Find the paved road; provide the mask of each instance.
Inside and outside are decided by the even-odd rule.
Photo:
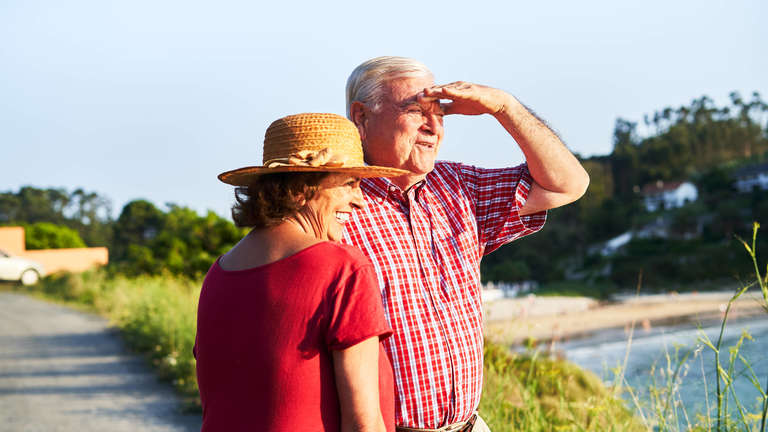
[[[160,383],[140,358],[127,352],[115,331],[110,330],[103,319],[14,293],[0,292],[0,430],[5,432],[66,431],[88,432],[151,431],[200,431],[200,415],[185,415],[180,413],[180,405],[169,384]]]

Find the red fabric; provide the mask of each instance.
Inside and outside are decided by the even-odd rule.
[[[340,431],[340,411],[334,376],[331,350],[347,348],[373,336],[388,337],[392,333],[383,316],[382,304],[372,265],[356,248],[323,241],[296,254],[268,265],[241,271],[224,271],[216,261],[206,276],[200,297],[195,348],[198,384],[203,408],[203,431]],[[380,351],[379,374],[382,412],[389,431],[394,431],[394,401],[391,365],[382,347]]]
[[[346,227],[345,242],[359,247],[373,261],[381,288],[386,318],[396,333],[384,343],[394,367],[396,391],[396,425],[417,428],[436,428],[469,418],[479,403],[482,387],[483,348],[481,290],[479,265],[481,258],[503,244],[537,231],[544,225],[546,212],[521,217],[517,211],[525,203],[532,181],[526,165],[501,169],[483,169],[450,162],[438,162],[422,183],[411,188],[406,195],[387,179],[364,179],[362,185],[367,207],[354,213]]]

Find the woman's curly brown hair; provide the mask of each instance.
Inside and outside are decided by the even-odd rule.
[[[232,217],[236,226],[241,227],[264,228],[279,224],[284,218],[298,212],[301,206],[301,199],[308,200],[317,192],[319,183],[329,174],[325,172],[318,172],[294,173],[283,173],[267,174],[256,177],[248,186],[235,188],[235,202],[232,208]]]

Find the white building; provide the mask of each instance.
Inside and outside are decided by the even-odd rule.
[[[481,293],[483,303],[484,302],[498,300],[504,298],[513,298],[525,293],[529,293],[538,288],[538,282],[530,280],[529,281],[513,282],[489,282],[483,283]]]
[[[643,187],[642,192],[646,209],[650,212],[658,210],[662,208],[666,209],[677,208],[681,207],[687,203],[696,201],[698,197],[698,192],[696,186],[689,182],[665,182],[658,180],[657,182],[648,184]]]
[[[736,179],[735,186],[738,191],[745,193],[751,192],[756,187],[763,190],[768,190],[768,163],[764,164],[748,166],[735,171],[733,175]]]

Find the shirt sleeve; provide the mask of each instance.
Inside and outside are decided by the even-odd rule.
[[[483,254],[488,254],[504,244],[536,232],[542,228],[546,220],[546,210],[531,215],[521,216],[518,211],[525,204],[533,181],[526,163],[510,168],[488,169],[465,165],[460,166],[462,176],[471,196],[475,198],[475,215],[477,223],[480,245],[484,247]]]
[[[339,350],[345,349],[371,337],[379,336],[381,340],[391,335],[392,331],[385,319],[381,296],[374,270],[372,265],[369,264],[359,268],[340,281],[338,288],[330,299],[330,311],[328,331],[326,337],[326,343],[330,349]]]

